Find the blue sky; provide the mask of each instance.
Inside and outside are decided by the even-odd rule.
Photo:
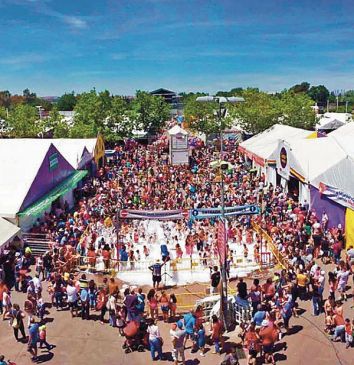
[[[256,0],[99,0],[0,0],[0,89],[8,89],[13,93],[20,92],[27,87],[41,95],[58,95],[73,90],[80,92],[95,87],[99,90],[106,88],[117,94],[133,94],[136,89],[151,90],[160,87],[181,91],[203,90],[210,93],[239,86],[254,86],[269,91],[280,90],[306,80],[313,84],[324,84],[331,89],[354,89],[354,1]]]

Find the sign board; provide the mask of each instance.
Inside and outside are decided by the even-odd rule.
[[[188,136],[181,133],[180,134],[174,135],[171,136],[171,146],[172,150],[176,150],[187,149],[188,147]]]
[[[184,150],[172,150],[171,153],[171,164],[174,165],[189,164],[189,153],[188,149]]]
[[[332,200],[341,205],[354,210],[354,197],[339,190],[339,189],[321,182],[319,185],[319,192],[324,195],[328,198]]]
[[[58,168],[59,162],[58,157],[58,153],[54,153],[48,157],[49,161],[49,171],[52,171]]]
[[[290,149],[289,145],[285,142],[284,141],[279,144],[279,146],[277,154],[277,160],[276,165],[278,173],[280,176],[287,180],[289,180],[290,176]]]

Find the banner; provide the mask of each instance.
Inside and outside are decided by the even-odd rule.
[[[189,219],[189,210],[155,210],[157,211],[138,210],[124,209],[119,211],[119,217],[123,219],[141,219],[164,220],[168,220]]]
[[[221,266],[224,265],[226,257],[226,240],[227,242],[226,235],[226,229],[224,221],[220,220],[218,223],[217,238],[217,247],[219,255],[220,260],[220,264]]]
[[[347,249],[354,244],[354,210],[348,208],[346,209],[345,222],[345,231],[346,245],[346,249]]]
[[[332,200],[341,205],[351,209],[354,209],[354,197],[351,196],[341,191],[337,188],[327,185],[321,182],[319,185],[319,192],[327,197]]]
[[[276,165],[278,173],[280,176],[287,180],[289,180],[290,174],[290,148],[288,144],[284,141],[282,141],[279,145],[278,151],[277,154],[277,158]]]
[[[225,207],[224,212],[224,217],[243,215],[251,215],[260,213],[260,208],[255,205],[244,205],[246,206]],[[220,206],[216,208],[207,208],[195,209],[191,211],[191,219],[201,219],[214,218],[218,218],[222,216],[222,211]]]
[[[119,211],[119,217],[122,219],[143,219],[162,220],[195,219],[199,219],[218,218],[222,216],[222,211],[220,206],[216,208],[205,208],[189,210],[157,210],[155,211],[141,210],[123,209]],[[255,205],[244,205],[246,206],[225,207],[224,217],[230,216],[247,215],[260,214],[260,208]]]

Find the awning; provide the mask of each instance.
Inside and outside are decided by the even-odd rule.
[[[76,172],[53,189],[36,202],[21,212],[18,213],[18,216],[38,215],[44,211],[49,207],[50,207],[51,203],[66,193],[70,190],[74,189],[77,185],[79,181],[80,181],[87,175],[88,171],[86,170],[81,170]]]
[[[13,224],[2,218],[0,218],[0,252],[2,251],[3,247],[4,246],[16,236],[21,230],[21,229]]]

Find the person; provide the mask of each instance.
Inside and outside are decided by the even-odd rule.
[[[118,328],[119,334],[120,336],[124,336],[124,332],[123,330],[126,325],[125,319],[126,315],[126,314],[122,306],[118,305],[116,311],[116,316],[117,320],[116,321],[116,325]]]
[[[257,310],[253,317],[252,321],[254,322],[256,327],[260,328],[264,319],[266,319],[266,312],[261,304],[260,303],[257,307]]]
[[[220,354],[222,350],[221,340],[222,334],[222,327],[223,329],[222,323],[215,314],[212,317],[211,330],[211,334],[210,338],[214,345],[214,349],[212,353],[215,354]]]
[[[285,302],[281,310],[281,315],[283,320],[284,326],[285,330],[286,328],[286,333],[288,333],[289,327],[289,322],[293,312],[293,305],[292,301],[288,301],[286,302]]]
[[[259,335],[260,337],[262,342],[263,350],[265,355],[265,359],[266,363],[268,363],[275,364],[274,355],[273,357],[274,345],[275,342],[278,338],[278,333],[276,329],[272,326],[268,320],[263,320],[261,330],[260,328]]]
[[[237,355],[236,348],[235,346],[231,346],[227,351],[221,365],[239,365],[238,357]]]
[[[106,287],[102,287],[99,291],[97,298],[97,311],[98,309],[101,313],[100,314],[100,323],[103,324],[104,324],[104,317],[107,310],[106,303],[107,305],[108,297],[108,293],[107,295],[108,290]]]
[[[259,283],[259,279],[254,279],[253,284],[250,289],[250,297],[252,305],[252,315],[254,315],[256,313],[258,306],[261,302],[262,289]]]
[[[1,278],[0,280],[0,313],[2,316],[3,312],[3,296],[4,292],[8,293],[8,289],[5,283]]]
[[[39,340],[40,344],[39,348],[43,348],[43,345],[45,345],[48,350],[50,350],[52,349],[52,345],[50,345],[47,341],[47,330],[46,325],[41,325],[39,328]]]
[[[138,315],[143,315],[145,310],[145,295],[142,291],[142,288],[139,288],[136,296],[137,300],[136,308]]]
[[[39,339],[39,324],[37,323],[36,322],[34,318],[31,318],[31,321],[29,329],[28,349],[26,350],[31,353],[33,362],[37,361],[37,343]]]
[[[70,279],[66,288],[67,297],[67,301],[71,314],[72,318],[78,315],[78,293],[77,289],[74,285],[73,281]]]
[[[150,315],[153,320],[158,317],[158,302],[157,295],[154,289],[150,289],[150,290],[147,295],[148,304],[150,311]]]
[[[169,297],[169,304],[170,316],[171,318],[175,318],[176,317],[177,305],[177,299],[175,294],[173,293],[171,293]]]
[[[10,322],[13,329],[14,335],[17,341],[19,342],[20,340],[18,336],[18,332],[20,331],[22,336],[22,340],[26,340],[26,335],[25,333],[23,320],[25,316],[25,315],[21,310],[19,305],[15,303],[12,308],[8,313],[8,317],[10,317]]]
[[[351,319],[347,318],[345,320],[345,336],[346,348],[348,348],[352,346],[353,342],[353,334],[354,326],[353,327],[351,323],[350,324],[350,320]],[[354,325],[354,320],[353,321],[353,325]]]
[[[213,272],[211,267],[210,270],[210,275],[211,283],[210,290],[210,294],[215,294],[217,293],[217,289],[219,285],[221,277],[221,275],[219,271],[217,266],[213,266]]]
[[[152,272],[153,289],[158,289],[161,281],[162,276],[161,275],[161,269],[164,264],[165,263],[161,264],[160,261],[160,259],[157,259],[155,264],[151,265],[149,268]]]
[[[248,295],[247,290],[247,285],[244,281],[242,277],[240,277],[237,286],[238,296],[243,300],[247,300]]]
[[[244,340],[244,345],[248,351],[248,365],[256,365],[257,361],[257,355],[260,350],[260,338],[256,330],[256,324],[253,322],[251,322],[249,327],[247,331],[246,332]]]
[[[195,314],[193,310],[190,311],[190,312],[185,315],[184,314],[183,320],[184,318],[184,327],[186,331],[186,335],[184,340],[184,344],[186,347],[186,343],[189,338],[192,342],[192,345],[191,352],[194,352],[195,346],[195,338],[194,334],[196,325],[196,318]]]
[[[166,322],[168,321],[169,302],[169,299],[165,291],[162,291],[159,300],[161,306],[161,310],[163,315],[163,321]]]
[[[82,288],[80,292],[81,308],[81,316],[82,320],[87,319],[85,320],[89,320],[90,316],[89,312],[90,308],[90,304],[89,297],[88,288],[84,287],[85,288]]]
[[[331,336],[331,341],[335,341],[334,342],[338,340],[338,338],[342,341],[344,340],[345,336],[345,322],[341,314],[336,313],[333,317],[334,331],[332,338]]]
[[[203,325],[204,324],[200,323],[196,334],[197,340],[197,345],[200,352],[200,356],[204,357],[205,355],[205,349],[206,339],[205,330]]]
[[[0,355],[0,365],[8,365],[8,364],[5,360],[5,356],[4,355]]]
[[[149,338],[150,352],[152,361],[154,361],[156,352],[157,352],[158,356],[157,355],[157,360],[163,360],[162,346],[163,344],[159,329],[156,323],[153,319],[150,319],[148,323],[147,333],[149,334]]]
[[[172,344],[172,357],[174,361],[175,365],[178,365],[179,359],[180,357],[182,361],[182,364],[185,364],[184,342],[184,337],[185,339],[186,332],[182,327],[181,322],[179,327],[177,323],[173,323],[171,327],[170,333]]]

